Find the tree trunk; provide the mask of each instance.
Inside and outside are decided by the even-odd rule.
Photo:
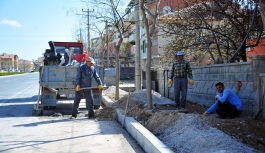
[[[247,62],[246,49],[246,41],[245,41],[241,49],[241,54],[240,55],[243,62]]]
[[[146,88],[147,104],[147,108],[148,110],[152,109],[152,99],[151,82],[151,49],[152,43],[151,41],[149,28],[148,19],[147,19],[145,11],[143,6],[144,2],[144,0],[141,0],[141,2],[140,7],[142,12],[145,25],[146,31],[147,43],[148,41],[147,50],[147,54],[146,71]]]
[[[260,7],[260,11],[262,19],[263,25],[263,29],[265,26],[265,0],[259,0]]]
[[[152,43],[150,37],[147,37],[148,44],[147,55],[146,71],[146,87],[147,103],[147,108],[148,110],[152,109],[152,96],[151,81],[151,49]],[[147,28],[148,30],[150,29],[148,28]]]
[[[116,89],[115,96],[115,100],[119,100],[119,87],[120,73],[120,65],[119,52],[119,48],[116,47]]]

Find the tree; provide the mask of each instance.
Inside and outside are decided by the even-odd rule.
[[[258,27],[256,23],[258,10],[258,5],[249,0],[248,1],[240,0],[236,3],[232,1],[220,1],[214,0],[210,2],[194,3],[188,3],[188,7],[177,11],[172,15],[165,16],[161,18],[161,28],[165,33],[165,35],[174,35],[173,39],[165,48],[165,53],[164,57],[168,58],[175,54],[176,50],[182,49],[186,51],[186,54],[191,55],[196,60],[203,57],[207,57],[216,63],[233,62],[242,60],[243,61],[247,61],[245,49],[248,47],[252,47],[257,46],[264,31]],[[252,44],[247,44],[247,41],[252,39],[257,39],[256,43]]]
[[[115,29],[115,33],[118,33],[118,42],[115,47],[116,59],[116,69],[117,67],[116,74],[116,85],[115,100],[118,100],[119,98],[119,90],[120,70],[120,51],[121,45],[123,41],[123,34],[126,33],[131,26],[129,25],[132,25],[124,20],[124,19],[127,14],[128,13],[123,10],[121,13],[121,6],[127,1],[113,0],[96,0],[98,1],[93,1],[93,4],[90,4],[95,6],[95,8],[101,8],[97,10],[96,9],[95,13],[97,17],[105,20],[108,20],[109,23],[112,24]]]
[[[4,69],[6,71],[10,71],[10,70],[13,66],[12,67],[13,63],[11,59],[3,60],[2,58],[1,63],[2,69]]]
[[[144,5],[144,0],[140,0],[140,6],[142,14],[142,18],[143,16],[146,31],[147,45],[147,54],[146,71],[146,88],[147,94],[146,92],[147,98],[147,109],[152,109],[152,103],[151,78],[151,52],[152,42],[151,38],[153,35],[156,28],[156,23],[158,15],[158,7],[160,3],[160,0],[157,0],[156,3],[156,8],[154,14]],[[146,11],[152,17],[148,19],[147,16]],[[149,28],[149,25],[151,25],[151,28]],[[152,18],[152,22],[151,20]]]
[[[263,25],[264,28],[265,26],[265,1],[263,0],[257,0],[255,1],[259,1],[260,6],[260,10],[261,16],[263,20],[262,19]]]
[[[94,25],[96,23],[93,23],[93,24],[94,29],[92,30],[99,34],[99,40],[97,41],[101,42],[95,46],[99,50],[97,50],[100,55],[101,59],[102,66],[103,65],[105,65],[105,59],[107,52],[107,46],[110,42],[112,40],[108,39],[107,40],[107,36],[109,38],[113,37],[115,31],[111,30],[108,30],[108,34],[106,34],[106,31],[108,27],[103,28],[105,29],[100,29],[98,26]]]

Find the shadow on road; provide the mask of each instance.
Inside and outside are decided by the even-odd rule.
[[[73,119],[65,118],[63,119],[53,120],[43,121],[37,122],[26,124],[13,125],[13,127],[28,127],[37,126],[45,124],[51,124],[65,122],[73,122],[73,121],[75,122],[87,120],[91,120],[92,119],[85,118],[81,118]]]
[[[4,152],[16,149],[23,147],[35,147],[37,145],[42,145],[56,142],[69,140],[78,139],[86,137],[88,137],[100,134],[101,133],[94,133],[96,134],[91,134],[79,136],[73,137],[64,138],[55,140],[43,141],[1,141],[0,143],[1,145],[5,145],[5,144],[17,146],[17,147],[8,148],[6,149],[0,150],[0,152]]]
[[[3,103],[13,103],[28,102],[37,102],[38,98],[38,95],[35,95],[35,96],[24,98],[19,98],[5,99],[0,99],[0,104]]]
[[[8,105],[0,106],[0,118],[11,117],[31,117],[32,115],[33,108],[33,104],[11,104],[13,105]]]

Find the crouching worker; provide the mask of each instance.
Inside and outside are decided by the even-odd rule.
[[[98,85],[99,90],[102,90],[103,88],[101,80],[93,65],[95,64],[95,62],[93,58],[89,57],[86,61],[86,64],[84,64],[79,67],[78,67],[76,79],[76,88],[74,102],[73,106],[72,115],[70,118],[76,118],[77,116],[79,104],[81,100],[82,94],[84,93],[88,110],[88,118],[95,118],[94,109],[92,90],[90,89],[80,90],[80,88],[86,88],[91,87],[92,83],[92,79],[93,77],[96,81]]]
[[[233,119],[239,116],[242,112],[242,103],[238,96],[231,90],[224,87],[224,85],[222,82],[218,82],[215,86],[216,86],[216,88],[219,93],[219,94],[215,96],[215,102],[207,111],[202,114],[204,115],[209,114],[216,109],[216,111],[220,118],[224,118],[222,119],[229,118],[233,118]]]

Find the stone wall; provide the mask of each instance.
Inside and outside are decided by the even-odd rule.
[[[196,66],[192,67],[193,77],[195,83],[193,86],[189,86],[188,91],[187,100],[193,102],[210,107],[214,102],[214,96],[219,93],[216,91],[215,84],[218,82],[223,82],[226,87],[232,89],[239,97],[242,101],[244,110],[243,115],[249,115],[254,116],[265,104],[260,102],[264,100],[264,86],[265,84],[263,80],[265,80],[265,55],[256,55],[251,57],[252,62],[246,62],[226,64],[221,64],[205,66]],[[163,96],[174,99],[173,87],[167,85],[168,78],[171,72],[171,70],[158,69],[157,72],[158,92]],[[264,110],[262,116],[265,116]]]
[[[115,68],[105,68],[104,81],[105,85],[109,86],[116,85],[116,73],[117,69]],[[121,67],[120,70],[120,79],[134,79],[135,75],[135,67]]]

